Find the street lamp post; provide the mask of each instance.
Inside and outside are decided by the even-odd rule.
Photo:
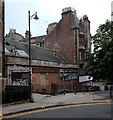
[[[3,0],[2,5],[2,12],[3,16],[2,20],[3,26],[3,31],[2,36],[3,34],[2,38],[3,36],[3,42],[2,40],[3,44],[3,47],[2,58],[3,56],[2,61],[2,77],[5,78],[5,0]]]
[[[29,101],[32,102],[32,87],[31,74],[31,38],[30,25],[30,20],[33,18],[36,20],[40,19],[37,17],[37,12],[31,16],[30,15],[30,11],[28,11],[28,15],[29,25]]]

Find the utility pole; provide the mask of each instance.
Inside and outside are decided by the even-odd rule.
[[[28,12],[28,19],[29,33],[29,101],[32,102],[32,81],[31,76],[32,78],[31,73],[31,38],[30,25],[30,20],[33,18],[36,20],[40,19],[37,17],[37,12],[31,16],[30,15],[30,9]]]
[[[3,46],[2,59],[2,78],[5,78],[5,1],[3,0],[2,5],[2,11],[3,19],[2,17],[3,27],[3,34],[2,38],[3,36],[3,42],[2,40],[3,44],[2,42]]]

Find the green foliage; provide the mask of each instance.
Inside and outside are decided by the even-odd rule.
[[[32,99],[28,102],[34,103],[35,101],[33,97],[30,98]]]
[[[85,68],[86,73],[90,74],[92,76],[96,79],[102,79],[106,80],[111,81],[113,80],[113,22],[107,21],[106,22],[106,23],[102,25],[100,25],[96,32],[97,33],[93,36],[92,37],[93,42],[94,46],[94,53],[88,54],[87,59],[87,66]]]

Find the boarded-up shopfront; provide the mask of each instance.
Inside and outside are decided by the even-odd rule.
[[[75,84],[78,84],[77,77],[78,77],[78,73],[77,69],[68,69],[64,68],[66,69],[56,68],[33,68],[32,79],[32,81],[33,91],[37,92],[46,93],[51,93],[52,91],[52,85],[54,82],[57,86],[57,92],[61,91],[62,90],[67,89],[69,91],[73,91],[74,88],[73,88]]]
[[[32,79],[32,81],[33,91],[40,92],[52,93],[51,92],[51,84],[53,83],[57,83],[58,85],[59,81],[59,69],[57,68],[33,68]]]

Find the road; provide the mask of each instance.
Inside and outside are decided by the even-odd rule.
[[[111,104],[109,103],[91,103],[87,104],[81,104],[77,105],[61,106],[57,107],[38,110],[22,113],[17,114],[4,117],[4,119],[2,120],[5,120],[5,118],[13,118],[15,120],[17,118],[33,118],[31,119],[36,118],[111,118]]]

